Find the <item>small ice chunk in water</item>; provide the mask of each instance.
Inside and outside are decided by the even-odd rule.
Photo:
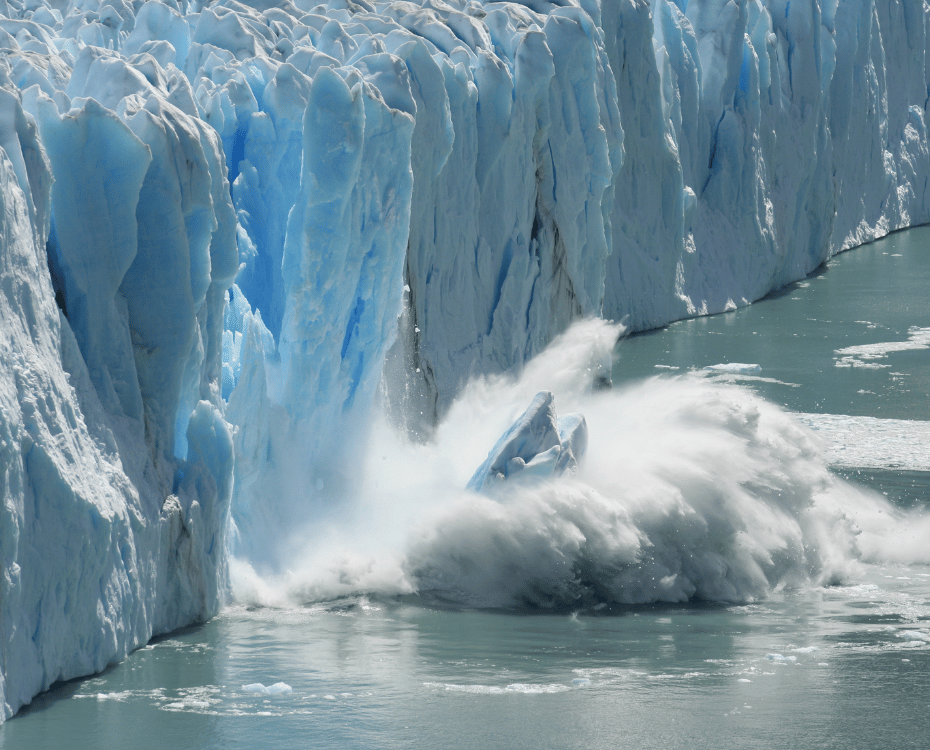
[[[572,684],[577,687],[585,687],[591,685],[591,680],[587,678],[575,678],[572,680]]]
[[[760,372],[762,368],[759,364],[733,363],[720,363],[703,368],[710,371],[728,373],[751,373]]]
[[[766,655],[767,659],[777,662],[791,662],[796,661],[797,657],[792,655],[787,657],[781,654],[771,653]]]
[[[899,637],[909,641],[921,641],[930,643],[930,633],[912,630],[907,630],[899,633]]]
[[[278,682],[269,686],[259,683],[254,683],[242,686],[242,690],[246,692],[264,695],[273,695],[288,694],[293,692],[293,688],[289,685],[283,682]]]

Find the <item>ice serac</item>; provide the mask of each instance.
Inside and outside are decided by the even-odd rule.
[[[834,253],[899,228],[928,220],[926,4],[921,0],[894,2],[813,2],[620,0],[609,3],[584,2],[376,4],[371,7],[420,37],[444,72],[446,91],[431,98],[448,115],[453,140],[447,152],[443,132],[431,139],[418,118],[413,154],[415,166],[438,153],[436,171],[415,178],[406,274],[405,312],[387,371],[397,400],[406,400],[415,433],[426,434],[463,381],[474,374],[517,368],[576,317],[593,314],[624,320],[636,331],[680,318],[740,307],[808,273]],[[373,36],[392,27],[365,22]],[[429,80],[415,73],[419,87]],[[358,9],[354,22],[369,15]]]
[[[235,226],[220,139],[213,129],[175,105],[177,88],[148,57],[129,62],[105,50],[79,44],[72,56],[20,33],[0,63],[0,318],[3,328],[0,364],[0,551],[3,567],[0,594],[0,718],[5,718],[56,681],[97,672],[160,633],[209,618],[218,611],[228,587],[226,534],[232,489],[233,447],[219,388],[224,295],[237,269]],[[34,82],[37,69],[50,74],[44,84]],[[62,60],[77,61],[68,78]]]
[[[739,307],[811,271],[834,253],[930,218],[930,158],[926,129],[930,82],[927,0],[414,0],[244,0],[151,2],[0,0],[0,171],[2,175],[2,401],[0,554],[4,564],[0,630],[11,647],[0,653],[1,718],[53,681],[96,670],[157,632],[209,615],[219,605],[225,581],[227,520],[237,552],[259,567],[283,564],[281,537],[351,496],[369,416],[380,394],[411,435],[425,441],[468,378],[519,369],[579,317],[623,319],[632,331]]]
[[[407,87],[381,92],[370,81],[384,77],[406,83],[406,68],[399,58],[378,52],[364,57],[344,77],[327,66],[315,75],[307,95],[300,191],[289,215],[280,268],[283,316],[278,340],[274,343],[261,318],[249,316],[241,361],[262,382],[235,389],[230,396],[229,417],[241,426],[237,439],[237,503],[233,517],[241,534],[241,551],[254,562],[275,563],[283,545],[282,531],[307,523],[308,509],[341,498],[349,488],[380,377],[385,351],[393,340],[402,301],[402,274],[408,235],[412,178],[410,153],[416,107]],[[256,411],[272,422],[252,419]],[[283,498],[278,504],[268,503],[268,497]]]

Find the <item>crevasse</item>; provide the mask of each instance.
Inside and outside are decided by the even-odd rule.
[[[927,102],[930,98],[929,5],[923,0],[697,0],[351,1],[0,0],[0,559],[0,720],[57,680],[97,671],[160,632],[212,616],[225,598],[229,547],[258,566],[275,567],[280,535],[351,492],[357,460],[379,387],[397,419],[423,440],[469,376],[518,368],[579,317],[622,319],[634,330],[742,306],[813,270],[829,256],[893,230],[930,220]]]

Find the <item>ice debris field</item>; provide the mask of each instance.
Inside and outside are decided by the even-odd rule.
[[[808,273],[834,253],[929,218],[927,118],[929,9],[924,0],[524,0],[520,2],[255,0],[212,2],[116,0],[0,0],[0,644],[0,720],[56,681],[98,671],[161,632],[213,616],[228,593],[230,550],[252,570],[277,568],[288,551],[281,534],[354,498],[376,399],[417,440],[446,439],[438,428],[471,377],[519,370],[577,319],[600,317],[639,331],[687,316],[734,309]],[[637,589],[634,581],[600,589],[623,599],[753,595],[772,582],[763,539],[733,579],[663,576],[665,589]],[[589,435],[580,416],[565,422],[542,408],[544,455],[504,451],[476,485],[519,471],[557,476],[576,459]],[[444,585],[435,540],[425,539],[388,578],[401,589]],[[489,450],[537,394],[553,393],[559,415],[564,397],[546,376],[513,401],[462,472],[461,491]],[[647,547],[649,524],[627,526],[604,504],[619,537],[600,537],[618,571]],[[573,375],[603,380],[603,360],[588,356],[619,329],[607,327],[565,340],[560,350],[587,364]],[[545,503],[582,508],[555,496],[518,506],[545,519]],[[564,527],[564,545],[575,545],[579,528],[602,529],[599,519]],[[493,496],[475,495],[490,528],[497,522]],[[518,581],[505,581],[500,596],[524,596]],[[463,579],[460,591],[466,600],[482,587]],[[788,526],[798,508],[778,508]]]

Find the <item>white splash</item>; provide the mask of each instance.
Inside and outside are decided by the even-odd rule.
[[[322,523],[294,556],[288,573],[264,580],[241,562],[233,567],[240,599],[267,604],[321,601],[358,594],[413,595],[470,606],[579,608],[608,603],[684,602],[693,599],[738,602],[761,599],[777,587],[843,581],[863,556],[861,539],[867,539],[867,557],[879,559],[902,528],[903,515],[879,497],[830,474],[823,442],[794,416],[737,385],[711,382],[697,374],[649,379],[635,385],[606,391],[594,391],[592,383],[609,361],[622,327],[589,320],[573,327],[526,367],[518,378],[492,378],[473,381],[454,404],[429,445],[409,444],[383,422],[376,427],[364,461],[364,486],[360,496]],[[575,474],[528,486],[508,486],[488,497],[463,489],[493,444],[541,388],[553,391],[558,411],[584,413],[591,433],[588,451]]]

